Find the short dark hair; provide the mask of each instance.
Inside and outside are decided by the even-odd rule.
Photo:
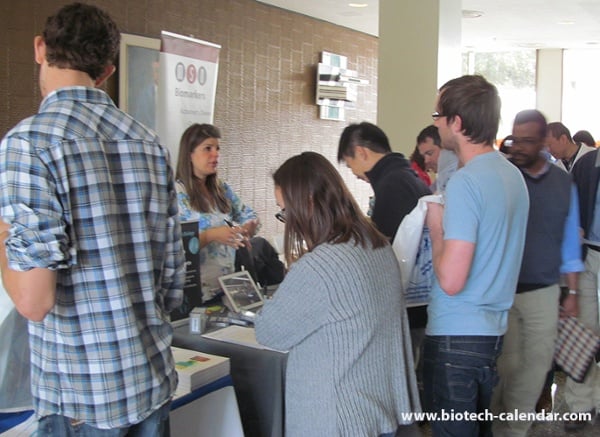
[[[441,147],[441,140],[438,129],[435,125],[429,125],[420,132],[417,137],[416,142],[417,145],[424,142],[429,138],[433,139],[433,143],[439,147]]]
[[[345,128],[340,137],[337,156],[338,162],[342,162],[345,157],[354,157],[355,151],[355,146],[359,146],[364,147],[378,153],[390,153],[391,149],[388,138],[381,128],[369,122],[362,122],[359,124],[351,124]]]
[[[46,48],[46,59],[49,65],[81,71],[87,73],[94,81],[101,76],[107,66],[114,64],[119,50],[120,38],[120,33],[115,23],[108,14],[95,6],[78,3],[74,3],[62,7],[55,15],[48,17],[42,35]]]
[[[480,75],[466,75],[449,81],[439,89],[438,112],[445,117],[448,124],[458,115],[462,121],[462,134],[468,138],[473,143],[482,143],[493,146],[498,129],[500,117],[501,103],[497,88]]]
[[[593,137],[589,131],[585,130],[580,130],[573,135],[573,141],[577,142],[578,143],[583,143],[591,147],[596,147],[596,143]]]
[[[540,138],[544,139],[546,137],[548,125],[545,117],[540,111],[533,109],[528,110],[523,110],[516,114],[513,125],[519,125],[527,123],[536,123],[538,126],[538,131]]]
[[[566,135],[568,142],[573,142],[570,131],[563,123],[559,122],[552,122],[547,125],[547,130],[554,138],[559,139],[562,135]]]

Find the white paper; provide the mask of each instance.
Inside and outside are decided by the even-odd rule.
[[[227,342],[251,347],[259,349],[272,350],[279,352],[286,352],[269,348],[258,343],[256,339],[254,328],[238,326],[239,325],[233,325],[209,333],[203,334],[203,337]]]

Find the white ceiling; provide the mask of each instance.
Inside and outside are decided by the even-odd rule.
[[[483,12],[483,16],[475,19],[463,18],[462,29],[462,47],[480,50],[503,50],[519,48],[600,48],[600,0],[462,0],[462,10],[475,10]],[[377,36],[378,26],[379,0],[258,0],[258,1]],[[369,4],[362,8],[349,7],[351,1]]]

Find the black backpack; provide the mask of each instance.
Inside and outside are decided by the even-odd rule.
[[[262,286],[275,285],[281,283],[285,275],[285,266],[279,258],[279,255],[272,245],[263,237],[254,237],[250,239],[251,247],[249,248],[245,247],[241,248],[236,251],[235,267],[236,271],[242,270],[242,265],[245,270],[248,270],[253,279]]]

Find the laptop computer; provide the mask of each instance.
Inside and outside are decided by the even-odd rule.
[[[226,297],[232,312],[252,318],[255,313],[264,305],[264,298],[258,287],[248,271],[243,270],[222,276],[218,278],[219,283]]]

